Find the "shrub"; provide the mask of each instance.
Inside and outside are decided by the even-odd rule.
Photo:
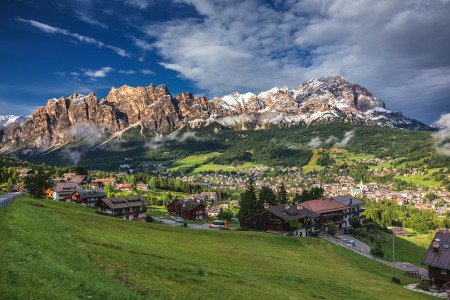
[[[355,229],[354,234],[358,237],[366,237],[368,236],[368,232],[366,228],[363,227]]]
[[[417,286],[417,288],[422,290],[429,291],[430,289],[430,285],[428,281],[421,281]]]
[[[148,215],[145,217],[146,222],[153,222],[154,220],[152,216]]]
[[[382,248],[380,247],[382,246],[377,245],[376,246],[372,248],[370,252],[371,254],[371,255],[379,257],[384,257],[384,252]]]
[[[401,280],[400,279],[396,277],[392,277],[392,282],[396,284],[401,284]]]
[[[331,223],[327,225],[327,230],[328,234],[331,234],[329,235],[334,236],[336,234],[337,230],[336,225],[333,223]]]

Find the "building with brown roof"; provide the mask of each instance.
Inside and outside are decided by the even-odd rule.
[[[320,216],[319,214],[305,207],[301,204],[294,205],[284,204],[273,206],[269,206],[259,211],[241,218],[240,223],[241,228],[265,231],[288,232],[293,232],[294,235],[305,237],[316,233],[316,229],[315,226]],[[298,221],[300,228],[293,230],[290,226],[290,222],[294,219]]]
[[[128,183],[119,183],[121,184],[117,184],[116,187],[118,190],[125,191],[131,191],[132,189],[132,184]]]
[[[447,284],[447,288],[450,288],[450,232],[448,229],[444,231],[437,231],[435,236],[428,249],[422,262],[428,266],[429,278],[431,283],[440,286]]]
[[[78,190],[82,189],[82,188],[79,183],[71,182],[56,182],[53,191],[53,198],[54,200],[65,201],[71,201],[71,196]]]
[[[127,220],[143,220],[146,216],[146,204],[144,200],[139,196],[130,196],[128,197],[123,197],[109,198],[101,199],[100,205],[96,213],[121,218]]]
[[[196,220],[201,220],[207,217],[206,206],[202,201],[196,200],[180,200],[176,199],[172,201],[167,205],[168,212],[176,215],[185,219]]]
[[[340,228],[346,227],[349,225],[345,215],[348,213],[348,206],[342,203],[331,198],[323,198],[321,199],[311,200],[301,203],[302,206],[318,214],[323,225],[326,225],[330,223],[334,223]]]
[[[88,190],[80,189],[75,192],[71,197],[72,201],[89,207],[98,206],[100,203],[102,199],[106,197],[106,193],[103,190],[99,189]]]

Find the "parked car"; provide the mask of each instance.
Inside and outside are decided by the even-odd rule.
[[[348,242],[347,240],[347,245],[349,245],[355,247],[355,241],[351,240],[349,240]]]

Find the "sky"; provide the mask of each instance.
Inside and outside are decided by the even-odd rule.
[[[384,100],[389,109],[430,124],[450,110],[450,0],[277,0],[273,1],[183,0],[164,1],[152,0],[2,0],[0,6],[0,114],[28,114],[51,98],[93,91],[99,98],[106,96],[111,87],[124,85],[139,86],[166,84],[173,95],[186,90],[196,95],[221,96],[235,91],[256,93],[277,86],[298,87],[304,80],[337,74],[366,87],[378,97]]]

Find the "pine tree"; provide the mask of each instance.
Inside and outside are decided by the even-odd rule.
[[[263,186],[260,190],[259,193],[259,202],[262,203],[263,206],[265,202],[271,205],[276,205],[277,201],[277,197],[276,195],[270,187]]]
[[[240,217],[242,218],[263,208],[263,204],[259,202],[257,198],[254,183],[254,181],[252,177],[250,177],[247,183],[246,190],[241,194],[240,198]]]
[[[283,204],[288,202],[288,197],[286,189],[284,184],[283,182],[279,188],[279,190],[277,196],[277,200],[278,204]]]

